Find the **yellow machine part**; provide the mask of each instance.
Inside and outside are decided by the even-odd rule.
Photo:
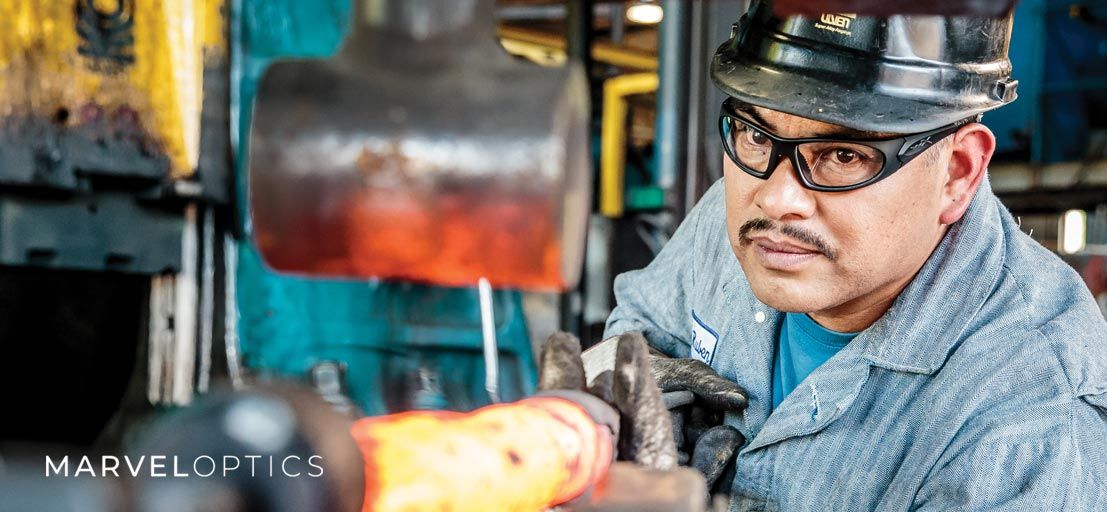
[[[3,0],[0,4],[0,115],[5,120],[28,117],[49,119],[65,124],[80,123],[79,111],[90,106],[109,114],[123,109],[135,115],[143,131],[152,138],[171,163],[170,178],[184,178],[196,172],[199,150],[204,61],[226,58],[225,0]]]

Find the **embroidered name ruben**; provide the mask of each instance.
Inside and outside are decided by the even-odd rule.
[[[710,365],[712,361],[718,341],[718,334],[704,323],[693,310],[692,315],[692,326],[691,357]]]

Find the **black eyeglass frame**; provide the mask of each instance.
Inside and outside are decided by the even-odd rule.
[[[732,161],[746,173],[758,178],[767,180],[779,165],[781,157],[786,157],[790,160],[804,187],[815,191],[838,192],[853,190],[873,184],[889,177],[927,149],[967,124],[980,121],[982,114],[976,114],[954,123],[923,132],[884,139],[857,139],[826,137],[798,138],[785,138],[777,136],[755,122],[740,114],[731,98],[723,102],[719,119],[719,131],[724,150]],[[853,185],[841,186],[828,186],[816,184],[811,178],[811,171],[799,153],[799,145],[812,142],[838,142],[863,145],[878,151],[884,156],[883,168],[872,177]],[[763,134],[772,141],[769,160],[765,171],[758,171],[742,163],[737,157],[731,143],[727,140],[726,127],[729,118],[748,126]]]

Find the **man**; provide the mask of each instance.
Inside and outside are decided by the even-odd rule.
[[[619,276],[614,284],[618,305],[608,320],[606,336],[640,331],[654,348],[676,358],[695,358],[748,391],[749,407],[725,417],[744,437],[730,485],[730,510],[1107,510],[1107,326],[1076,272],[1027,236],[992,192],[986,174],[996,139],[978,119],[981,113],[1014,100],[1007,49],[1010,20],[907,16],[880,19],[831,14],[817,18],[777,18],[766,3],[756,2],[712,61],[712,78],[730,97],[721,108],[725,177],[708,192],[648,268]]]

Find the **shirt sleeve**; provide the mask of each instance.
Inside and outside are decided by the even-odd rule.
[[[916,497],[914,511],[970,510],[975,511],[1087,511],[1102,510],[1107,500],[1107,483],[1104,479],[1107,468],[1107,419],[1103,411],[1077,399],[1069,416],[1057,421],[1031,414],[1022,421],[996,428],[939,464],[921,488]]]
[[[695,285],[695,265],[699,232],[704,224],[717,225],[717,222],[703,222],[704,217],[725,215],[722,205],[723,186],[721,180],[709,190],[676,230],[675,234],[646,268],[621,274],[614,280],[614,293],[617,305],[607,320],[604,338],[635,331],[642,333],[652,347],[672,357],[688,357],[690,352],[690,295]]]

